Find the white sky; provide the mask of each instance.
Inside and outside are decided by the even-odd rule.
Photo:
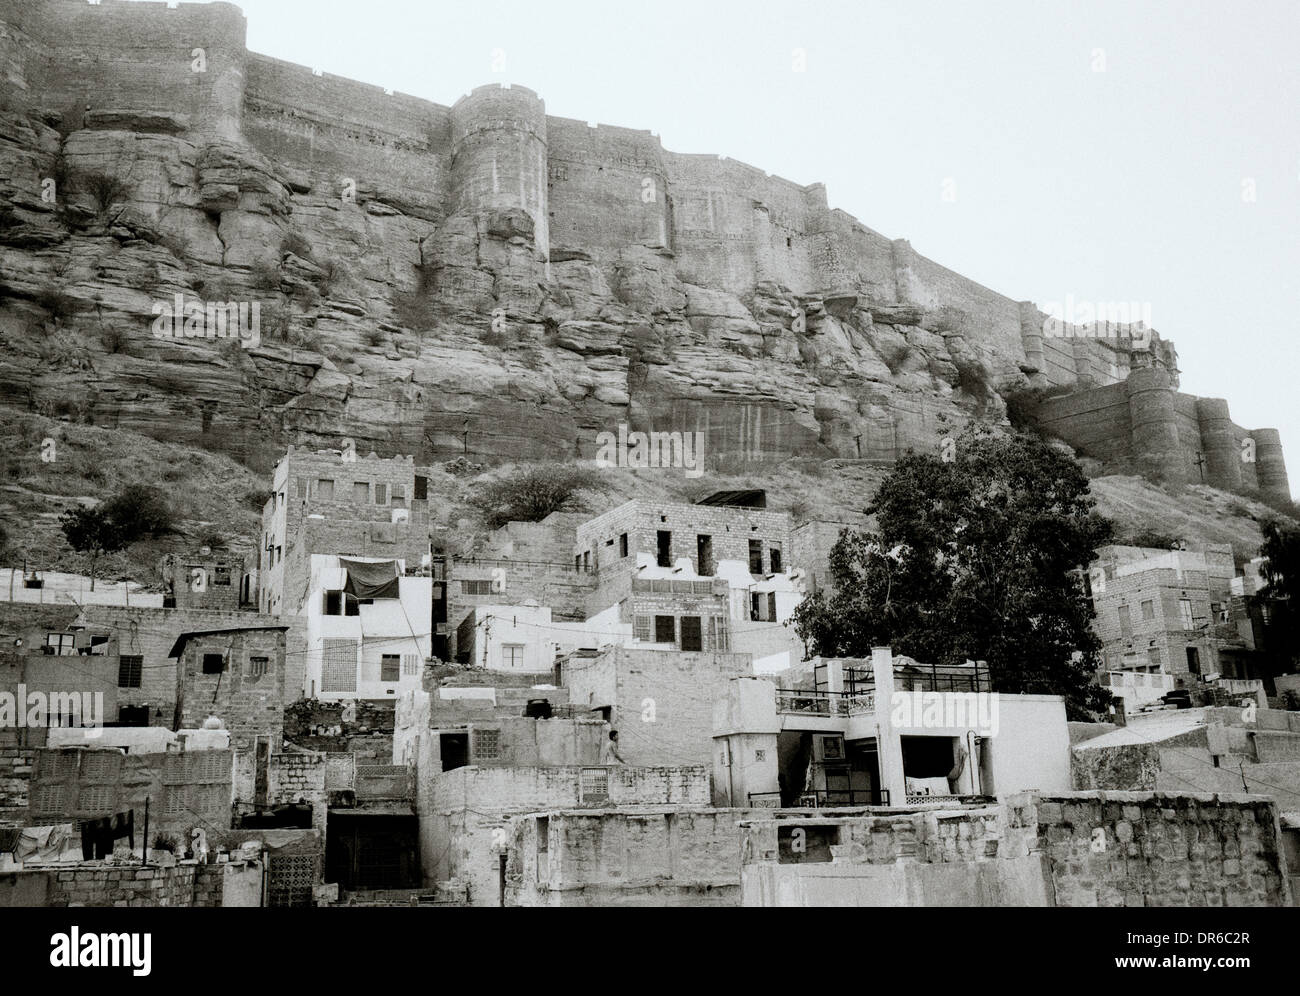
[[[769,0],[653,3],[365,0],[242,0],[251,50],[449,105],[477,84],[515,82],[537,90],[552,115],[656,131],[670,151],[723,154],[803,184],[825,182],[830,202],[890,238],[907,238],[918,252],[1013,299],[1141,302],[1150,306],[1153,326],[1179,348],[1183,391],[1228,399],[1238,425],[1280,428],[1293,477],[1300,478],[1300,410],[1295,331],[1300,280],[1300,4],[1288,0],[1230,2],[1107,0],[1073,3],[1054,0],[826,0],[814,6]],[[793,49],[806,50],[806,71],[794,72]],[[495,49],[505,52],[505,72],[492,72]],[[1093,71],[1097,48],[1104,51],[1105,71]],[[1254,202],[1243,199],[1246,180],[1254,180]],[[957,200],[940,196],[950,177]]]

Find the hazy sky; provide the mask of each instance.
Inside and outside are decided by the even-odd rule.
[[[861,0],[811,5],[763,1],[619,3],[378,0],[241,0],[252,50],[447,104],[488,81],[520,83],[540,93],[550,114],[655,131],[671,151],[724,154],[800,183],[825,182],[830,202],[890,238],[907,238],[918,252],[1013,299],[1127,301],[1149,304],[1154,328],[1178,345],[1183,391],[1228,399],[1238,425],[1280,428],[1293,477],[1300,478],[1300,409],[1295,338],[1300,290],[1300,3],[1289,0],[1247,3],[1011,0],[994,3]],[[805,71],[795,72],[795,48],[806,52]],[[504,55],[504,72],[494,72],[494,49]]]

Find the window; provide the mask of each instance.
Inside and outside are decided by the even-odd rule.
[[[388,484],[376,482],[374,486],[374,503],[377,505],[384,505],[388,504]]]
[[[701,617],[696,616],[682,616],[681,621],[681,650],[686,651],[699,651],[703,650],[702,639]]]
[[[1181,625],[1184,630],[1190,630],[1195,628],[1192,609],[1192,604],[1189,599],[1183,598],[1179,600],[1179,609]]]
[[[595,803],[608,801],[608,771],[603,768],[585,768],[581,770],[580,781],[580,802],[585,803]]]
[[[343,592],[326,590],[323,594],[324,598],[323,615],[339,616],[343,614]]]
[[[502,666],[507,668],[522,669],[524,665],[524,646],[520,644],[507,644],[502,646]]]
[[[761,540],[751,539],[748,541],[749,555],[749,572],[756,575],[763,573],[763,567],[762,544]]]
[[[755,762],[764,762],[766,759],[766,751],[762,749],[755,749]]]
[[[269,658],[262,656],[249,656],[247,675],[254,679],[267,675],[269,668]]]
[[[48,655],[63,656],[71,656],[76,655],[75,634],[69,633],[47,633],[44,653]]]
[[[620,558],[626,558],[629,552],[628,539],[628,533],[624,533],[620,535],[619,542]]]
[[[661,567],[672,567],[671,552],[671,539],[672,535],[670,531],[661,530],[657,532],[657,565]]]
[[[118,722],[120,726],[132,727],[149,726],[149,706],[140,706],[120,705],[118,711]]]
[[[219,653],[204,653],[202,657],[202,674],[220,674],[225,668],[225,658],[223,654]]]
[[[327,479],[318,479],[316,489],[316,496],[318,500],[333,500],[334,496],[334,481]]]
[[[401,664],[401,656],[398,654],[383,654],[381,658],[381,669],[380,680],[383,682],[396,682],[400,680]]]
[[[352,499],[355,503],[364,504],[369,502],[370,496],[370,489],[369,482],[353,482],[352,493]]]
[[[427,490],[428,478],[417,474],[414,479],[414,500],[427,500]]]
[[[473,761],[490,760],[497,760],[500,756],[500,731],[496,729],[475,729],[473,735]]]
[[[675,617],[671,616],[655,616],[655,633],[654,640],[658,643],[675,643]]]
[[[779,544],[774,544],[769,548],[770,566],[771,573],[782,573],[782,551]]]
[[[115,785],[84,785],[79,792],[78,807],[79,812],[97,815],[110,815],[113,809],[114,791]]]
[[[652,618],[648,616],[638,616],[634,618],[634,639],[643,642],[650,642],[652,630]]]
[[[1117,610],[1120,629],[1123,636],[1131,636],[1132,631],[1130,607],[1126,605],[1120,605]]]
[[[461,582],[461,589],[463,594],[474,595],[487,595],[492,594],[492,584],[491,580],[465,580]]]
[[[391,488],[391,503],[393,507],[406,507],[406,492],[404,484],[393,484]]]
[[[142,655],[120,655],[119,663],[118,688],[141,688],[142,672],[143,660]]]
[[[719,616],[711,617],[710,626],[711,649],[717,651],[730,651],[728,618]]]
[[[109,636],[92,636],[89,637],[89,646],[82,648],[81,653],[96,656],[102,656],[107,654]]]
[[[1148,649],[1147,654],[1148,660],[1148,664],[1154,668],[1159,669],[1162,663],[1162,652],[1160,648],[1153,647]]]
[[[214,568],[214,577],[213,584],[219,586],[230,586],[231,582],[231,575],[230,568],[218,566]]]
[[[1153,600],[1145,600],[1141,602],[1142,620],[1149,621],[1154,619],[1154,605]]]
[[[403,676],[413,676],[418,675],[420,670],[419,663],[419,656],[416,654],[404,654],[402,658],[402,672]]]

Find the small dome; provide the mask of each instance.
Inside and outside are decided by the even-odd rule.
[[[221,719],[214,715],[210,715],[202,724],[202,728],[206,730],[219,730],[224,729],[224,723]]]

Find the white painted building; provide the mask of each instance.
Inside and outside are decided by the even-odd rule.
[[[302,613],[306,618],[307,641],[304,695],[329,700],[384,698],[420,687],[423,664],[432,654],[432,578],[404,576],[405,561],[312,554],[309,590]],[[358,597],[349,590],[357,587],[355,578],[349,579],[348,565],[394,565],[395,597]]]

